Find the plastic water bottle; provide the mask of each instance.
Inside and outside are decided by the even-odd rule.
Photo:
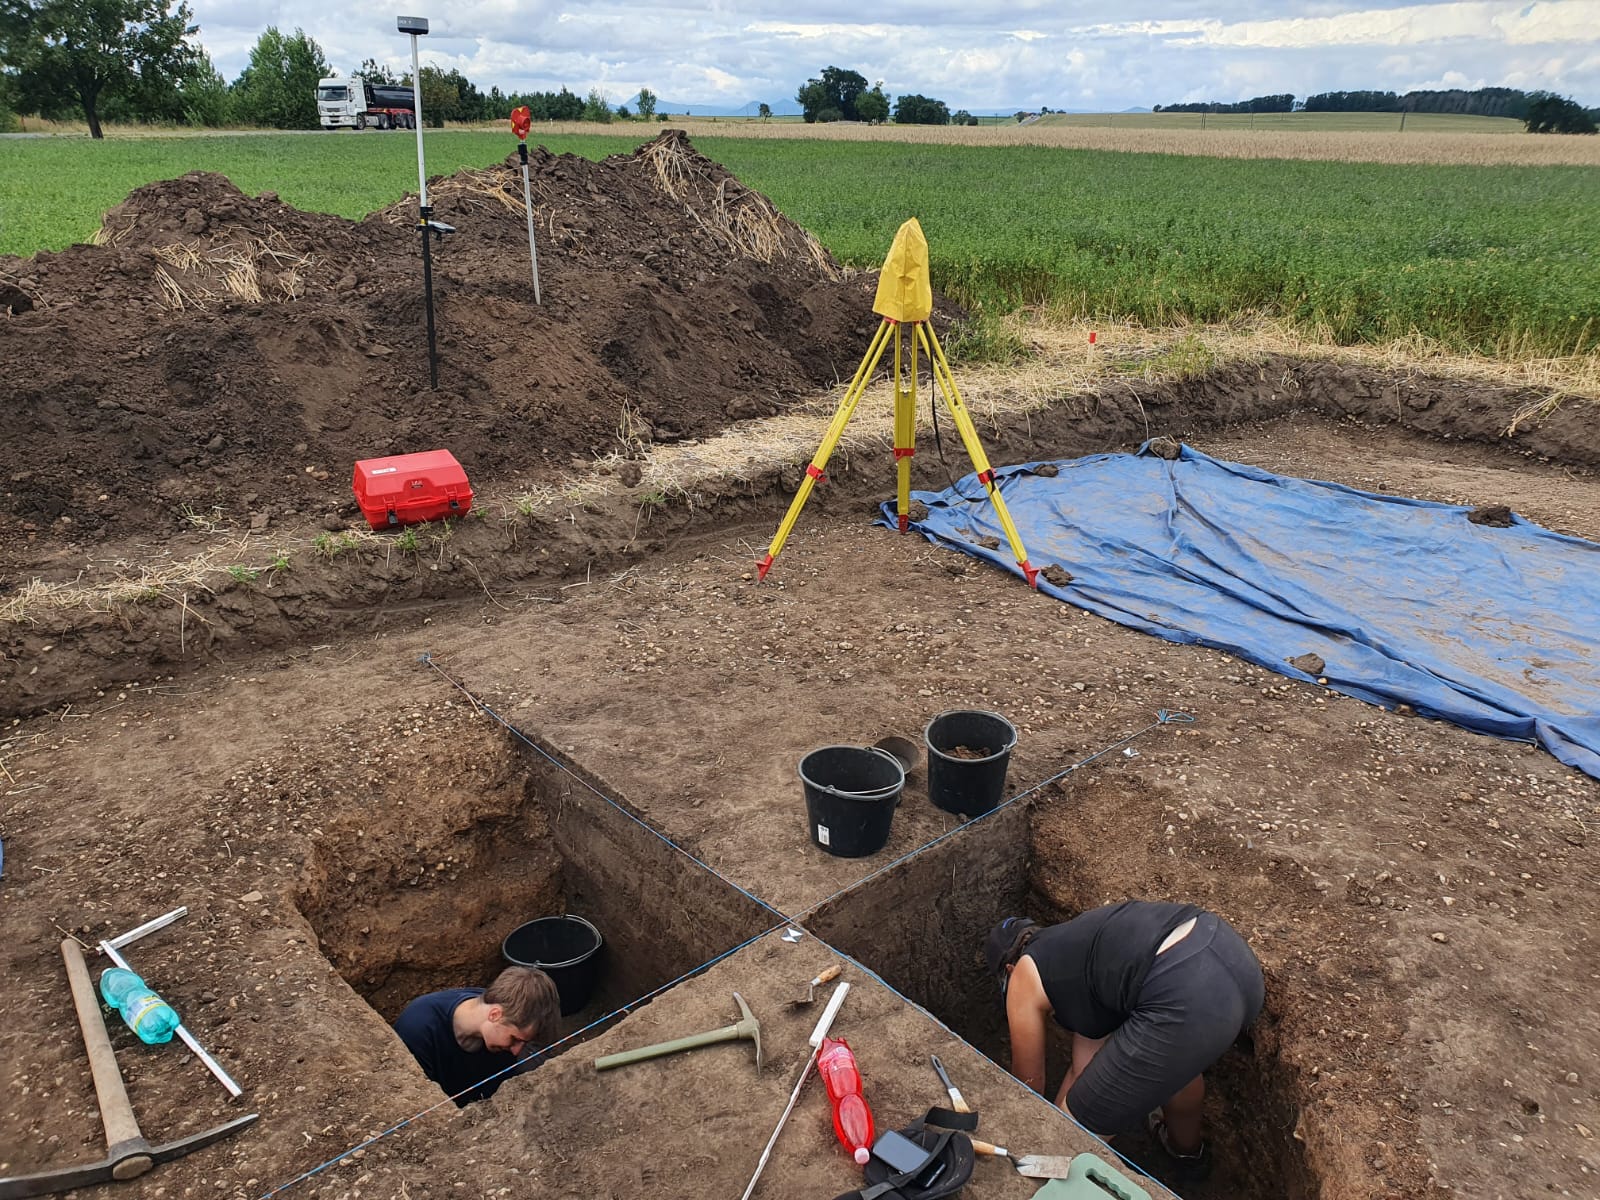
[[[174,1031],[181,1022],[177,1013],[134,972],[120,968],[111,968],[104,971],[100,979],[100,991],[107,1003],[118,1010],[126,1024],[147,1044],[155,1045],[170,1042]]]
[[[864,1166],[869,1162],[874,1136],[874,1126],[872,1114],[863,1097],[861,1078],[854,1055],[847,1042],[824,1037],[817,1065],[832,1103],[834,1129],[839,1141],[852,1155],[856,1163]]]

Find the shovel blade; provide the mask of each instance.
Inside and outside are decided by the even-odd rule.
[[[1027,1155],[1013,1159],[1016,1169],[1021,1175],[1033,1178],[1050,1179],[1068,1179],[1071,1163],[1071,1158],[1064,1156]]]

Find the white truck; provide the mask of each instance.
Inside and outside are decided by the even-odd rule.
[[[410,87],[371,83],[360,75],[345,77],[334,77],[321,80],[316,91],[321,128],[328,130],[343,128],[364,129],[370,126],[382,130],[416,128],[413,94]]]

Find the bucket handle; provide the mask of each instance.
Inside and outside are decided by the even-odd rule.
[[[880,799],[896,790],[891,786],[864,792],[844,792],[830,785],[813,783],[812,786],[842,799],[858,800],[865,799]],[[905,770],[899,759],[887,751],[875,746],[865,746],[856,748],[879,756],[891,762],[901,774],[901,787],[904,786]]]

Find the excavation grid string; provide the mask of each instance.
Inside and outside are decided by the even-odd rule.
[[[802,926],[804,918],[966,829],[993,816],[1086,765],[1162,725],[1193,722],[1191,714],[1160,709],[1154,722],[1091,754],[1013,796],[989,812],[970,819],[790,917],[748,891],[650,825],[543,748],[442,668],[428,652],[417,660],[431,668],[479,709],[501,724],[511,734],[607,804],[691,862],[778,919],[777,923],[645,994],[543,1048],[536,1057],[541,1057],[691,978],[776,931],[791,926]],[[259,1200],[268,1200],[413,1124],[454,1100],[451,1096],[403,1120],[262,1194]],[[830,945],[829,949],[851,963],[963,1044],[968,1044],[936,1016],[894,988],[876,972]],[[1074,1120],[1080,1130],[1144,1175],[1144,1170]],[[524,1065],[521,1061],[489,1077],[473,1087],[498,1078]]]

